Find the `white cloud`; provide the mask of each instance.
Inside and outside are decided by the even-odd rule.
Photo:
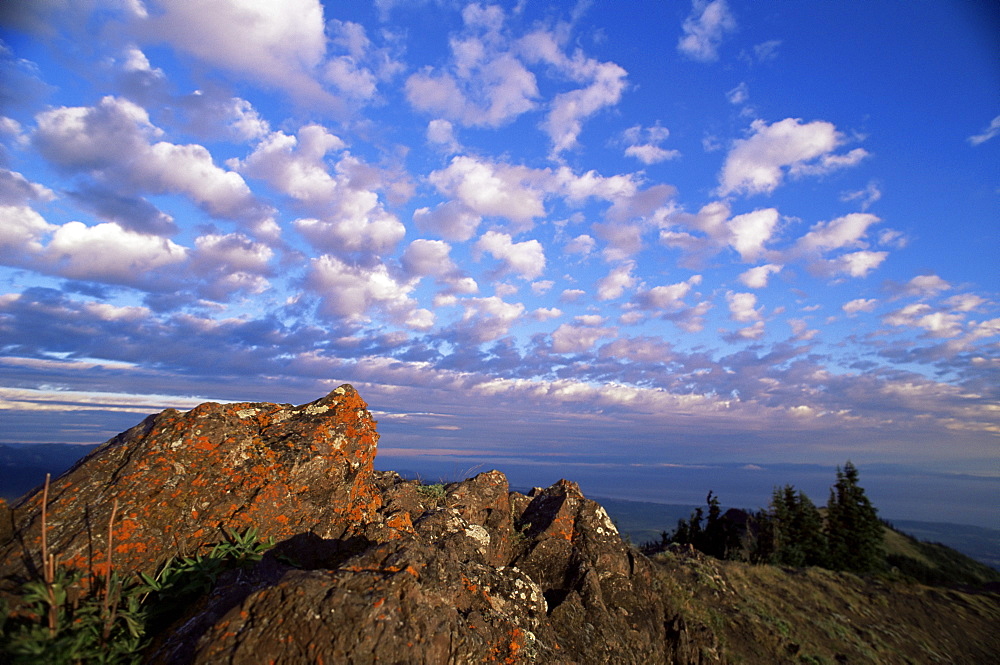
[[[646,165],[650,165],[680,157],[680,152],[676,150],[666,150],[659,145],[669,137],[669,131],[665,128],[658,125],[652,127],[642,128],[639,124],[626,130],[622,135],[626,146],[624,154],[637,159]]]
[[[807,320],[801,319],[790,319],[788,322],[792,330],[792,336],[795,341],[808,341],[816,337],[819,333],[819,329],[809,329]]]
[[[30,207],[25,205],[0,205],[0,260],[9,265],[19,265],[30,260],[31,256],[40,253],[43,248],[42,241],[45,235],[57,227],[48,223],[42,216]]]
[[[726,96],[730,104],[737,105],[745,104],[749,98],[749,91],[748,86],[745,81],[739,84],[739,85],[728,92]]]
[[[582,325],[562,324],[552,334],[552,350],[556,353],[581,353],[591,350],[600,339],[614,336],[614,329],[597,327],[587,324]]]
[[[694,286],[700,284],[702,279],[701,275],[694,275],[686,281],[667,285],[663,285],[641,290],[636,294],[635,301],[641,309],[664,310],[678,310],[686,308],[685,298],[690,292]]]
[[[438,146],[447,153],[451,153],[458,152],[461,147],[455,136],[453,124],[447,120],[441,119],[437,119],[429,121],[426,133],[428,142]]]
[[[814,225],[807,234],[800,238],[796,244],[796,250],[809,253],[820,253],[843,248],[864,246],[861,241],[867,233],[869,227],[881,221],[878,217],[867,213],[853,213],[827,222],[820,222]]]
[[[601,63],[588,59],[580,69],[586,70],[592,82],[586,87],[557,95],[551,105],[551,111],[542,125],[543,130],[549,135],[553,145],[552,154],[557,156],[562,152],[576,147],[585,120],[604,108],[618,103],[625,88],[626,70],[611,62]]]
[[[206,148],[198,144],[180,145],[161,141],[150,143],[164,133],[152,124],[145,110],[128,100],[106,96],[94,107],[61,107],[40,113],[36,118],[37,126],[33,139],[40,152],[51,162],[67,170],[89,172],[105,184],[130,193],[137,190],[158,193],[174,193],[186,195],[213,216],[234,219],[259,220],[267,212],[255,200],[240,174],[218,168]]]
[[[765,331],[765,325],[763,320],[754,323],[753,325],[737,330],[735,334],[736,339],[756,340],[761,338]]]
[[[760,320],[761,316],[760,309],[756,307],[757,303],[756,295],[749,293],[733,292],[731,291],[726,293],[726,299],[728,304],[731,320],[739,322],[750,322]]]
[[[968,312],[974,310],[987,303],[986,299],[974,294],[960,294],[950,297],[944,300],[944,304],[952,308],[956,311]]]
[[[31,182],[20,173],[0,168],[0,205],[22,205],[30,201],[51,201],[55,199],[55,194],[48,188],[43,185]]]
[[[416,239],[406,248],[401,258],[401,263],[408,274],[415,276],[443,276],[455,271],[457,267],[450,257],[451,246],[442,241],[422,239]]]
[[[73,221],[56,228],[44,252],[44,258],[60,275],[75,279],[94,280],[128,284],[140,281],[147,272],[183,262],[188,258],[188,251],[169,240],[156,236],[137,233],[110,222],[88,227],[82,223]]]
[[[564,252],[568,254],[578,254],[583,257],[590,256],[596,245],[595,239],[588,235],[584,234],[571,239],[564,247]]]
[[[941,292],[951,289],[952,285],[934,273],[933,274],[919,275],[913,278],[902,287],[902,295],[922,297],[930,297],[936,295]]]
[[[407,99],[418,110],[438,115],[466,126],[480,126],[497,127],[508,123],[536,106],[535,100],[539,95],[536,78],[510,50],[511,45],[499,31],[505,19],[502,8],[496,6],[482,7],[470,3],[462,13],[467,32],[464,36],[451,38],[452,63],[446,71],[438,71],[427,67],[409,77],[405,84]],[[481,20],[484,15],[489,15],[489,20]]]
[[[450,201],[439,205],[434,210],[424,206],[414,211],[413,218],[415,224],[418,229],[434,233],[448,240],[465,241],[471,238],[475,233],[482,219],[481,217],[462,203],[457,201]]]
[[[870,312],[874,310],[878,302],[876,299],[855,299],[846,303],[842,306],[842,310],[849,316],[853,316],[860,312]]]
[[[968,137],[967,141],[974,146],[980,145],[1000,134],[1000,116],[996,116],[985,130],[979,134]]]
[[[532,312],[532,318],[538,321],[545,321],[562,316],[563,312],[557,308],[553,307],[551,308],[538,308]]]
[[[768,283],[770,275],[779,273],[783,268],[783,265],[773,264],[765,264],[747,270],[739,275],[739,279],[745,286],[756,289],[765,288]]]
[[[678,50],[689,58],[704,62],[710,62],[718,59],[718,49],[725,34],[736,30],[737,24],[725,0],[714,0],[710,3],[703,0],[692,0],[692,13],[683,22],[683,34],[678,43]]]
[[[827,270],[835,274],[846,274],[852,277],[865,277],[879,266],[888,257],[888,252],[876,252],[864,250],[843,255],[831,260],[824,262],[818,266],[821,271]]]
[[[553,280],[541,280],[532,283],[531,286],[532,293],[536,295],[543,295],[551,290],[555,283]]]
[[[854,165],[867,156],[867,152],[859,148],[845,155],[835,155],[831,152],[844,142],[844,138],[830,122],[818,121],[803,124],[800,119],[789,118],[767,125],[762,119],[751,123],[752,136],[735,141],[719,176],[721,194],[742,193],[746,194],[771,193],[783,182],[786,168],[791,175],[817,175]]]
[[[509,303],[496,296],[482,298],[467,298],[459,301],[464,308],[463,319],[453,328],[462,339],[474,343],[481,343],[495,340],[507,334],[524,312],[524,305],[519,303]]]
[[[882,193],[878,185],[875,181],[871,181],[864,190],[842,193],[840,197],[840,201],[859,201],[861,210],[865,211],[876,202],[881,199]]]
[[[894,326],[925,329],[930,337],[939,338],[955,337],[961,334],[963,328],[964,314],[948,313],[934,310],[925,303],[914,303],[884,316],[883,320],[888,324]]]
[[[608,275],[598,280],[596,297],[602,301],[617,299],[623,294],[625,290],[633,287],[636,280],[632,273],[635,267],[635,263],[630,261],[617,266],[610,271]]]
[[[475,248],[480,252],[486,252],[504,263],[504,268],[502,272],[513,272],[526,279],[533,279],[539,277],[544,271],[546,261],[543,246],[536,240],[531,240],[518,243],[514,243],[509,235],[493,231],[488,231],[477,242]]]
[[[395,215],[387,211],[373,187],[384,186],[379,180],[378,172],[348,153],[341,153],[332,173],[324,158],[330,151],[342,151],[345,146],[342,140],[318,124],[302,126],[295,137],[277,131],[266,137],[248,157],[236,165],[240,171],[251,177],[263,179],[280,192],[300,201],[315,217],[298,218],[294,223],[295,228],[317,249],[330,253],[357,252],[379,254],[392,250],[405,234],[405,228]]]
[[[764,251],[765,245],[772,235],[777,224],[779,216],[778,211],[772,207],[733,217],[728,223],[731,235],[730,244],[740,255],[742,260],[748,262],[756,260]]]
[[[528,168],[503,164],[493,164],[467,156],[454,157],[446,169],[432,172],[427,179],[443,194],[455,198],[476,215],[505,217],[515,223],[518,230],[524,230],[531,227],[534,218],[544,216],[543,192],[533,185],[539,174]]]
[[[175,0],[159,4],[158,11],[150,15],[145,33],[158,41],[165,41],[209,63],[239,75],[289,92],[299,99],[335,103],[334,99],[322,89],[314,75],[326,56],[326,40],[323,7],[319,0],[291,0],[281,3],[257,2],[253,0]]]
[[[542,62],[553,66],[561,73],[575,82],[586,84],[582,88],[560,93],[551,101],[549,112],[541,127],[549,136],[552,143],[551,156],[556,157],[561,153],[576,146],[584,121],[604,108],[618,103],[625,89],[627,73],[623,68],[612,62],[603,62],[585,57],[578,51],[570,58],[561,49],[557,36],[541,29],[520,39],[519,48],[529,62]]]
[[[369,268],[348,264],[334,256],[324,255],[311,260],[306,280],[306,286],[321,298],[320,312],[327,316],[353,323],[363,323],[370,320],[369,311],[376,309],[388,315],[390,319],[402,323],[410,319],[416,309],[416,302],[409,296],[416,284],[413,280],[402,282],[393,277],[383,263]]]

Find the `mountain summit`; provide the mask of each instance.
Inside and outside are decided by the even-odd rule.
[[[796,619],[774,615],[773,600],[753,601],[756,620],[747,620],[756,577],[768,577],[770,589],[788,588],[791,596],[841,581],[848,592],[871,583],[847,574],[783,571],[774,567],[718,562],[690,552],[667,553],[651,560],[624,542],[603,508],[566,480],[524,494],[510,491],[505,475],[494,470],[454,484],[426,485],[372,469],[379,436],[366,404],[353,387],[346,385],[302,407],[267,403],[204,404],[186,413],[164,410],[105,443],[48,486],[28,494],[1,515],[8,536],[0,544],[0,594],[9,601],[10,617],[32,618],[19,590],[50,572],[41,557],[45,551],[57,567],[83,573],[78,594],[101,589],[101,578],[142,576],[156,594],[172,561],[200,562],[220,551],[210,545],[252,533],[270,545],[252,564],[213,572],[185,603],[150,623],[141,658],[146,663],[634,663],[813,662],[794,633]],[[945,632],[960,621],[968,639],[944,652],[970,663],[1000,647],[990,631],[1000,613],[997,593],[927,595],[926,587],[878,582],[883,612],[899,594],[923,598],[929,613],[948,617],[948,621],[917,628],[940,651],[934,631]],[[872,633],[864,644],[873,658],[856,662],[903,662],[917,650],[907,628],[897,627],[904,640]],[[847,635],[840,641],[810,641],[811,648],[846,657],[864,653]],[[859,607],[840,607],[840,625],[850,625]],[[795,612],[784,597],[782,612]],[[827,590],[832,599],[844,590]]]

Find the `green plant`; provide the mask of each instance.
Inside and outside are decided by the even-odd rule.
[[[417,491],[426,497],[435,500],[440,500],[446,497],[446,489],[444,483],[433,483],[435,484],[424,485],[420,485],[417,487]]]
[[[260,541],[256,527],[242,532],[224,530],[224,541],[216,544],[205,554],[169,559],[155,577],[144,574],[124,581],[112,567],[112,529],[117,512],[117,500],[113,504],[108,526],[107,569],[101,579],[94,575],[87,576],[59,565],[55,556],[48,551],[47,528],[48,476],[42,496],[42,577],[22,584],[14,615],[6,603],[0,603],[0,654],[3,662],[12,665],[78,665],[83,663],[105,665],[128,665],[140,662],[154,627],[161,627],[180,617],[193,601],[210,590],[223,572],[252,565],[274,544],[273,539]]]

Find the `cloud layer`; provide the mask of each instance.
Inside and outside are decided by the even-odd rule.
[[[908,185],[891,157],[918,141],[891,121],[880,97],[856,98],[835,79],[813,87],[822,70],[792,37],[805,30],[827,58],[843,56],[820,28],[793,18],[771,25],[749,3],[701,0],[621,26],[590,2],[543,11],[527,4],[382,3],[359,12],[313,0],[272,7],[248,1],[130,3],[62,12],[39,2],[8,17],[21,36],[0,48],[9,89],[0,100],[0,408],[18,422],[17,438],[100,440],[136,409],[191,405],[193,398],[304,400],[345,380],[355,383],[409,449],[436,449],[450,435],[516,456],[557,453],[578,460],[618,454],[643,465],[709,459],[834,461],[899,457],[961,467],[988,456],[1000,433],[997,348],[1000,325],[985,218],[997,188],[972,165],[952,178],[949,170],[996,153],[996,110],[975,110],[940,162],[940,182]],[[84,430],[46,429],[45,416],[67,409],[94,419]],[[101,29],[89,52],[65,49],[83,24]],[[954,263],[938,248],[942,238],[962,243],[964,261]],[[922,211],[943,197],[956,217]]]

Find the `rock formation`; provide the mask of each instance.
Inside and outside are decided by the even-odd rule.
[[[679,655],[663,603],[653,591],[651,563],[628,549],[602,507],[584,497],[575,483],[564,481],[526,495],[510,491],[505,475],[495,470],[449,486],[430,488],[372,468],[378,435],[365,403],[347,384],[305,406],[266,404],[204,404],[188,412],[163,411],[107,442],[50,485],[47,507],[48,550],[64,565],[100,573],[106,568],[110,522],[112,567],[120,573],[153,572],[169,556],[188,555],[224,537],[225,530],[255,528],[278,543],[253,570],[227,575],[181,619],[159,636],[148,652],[148,663],[371,663],[523,663],[664,662]],[[0,549],[0,571],[8,590],[40,569],[42,490],[37,490],[14,505],[8,521],[12,535]]]
[[[204,404],[188,412],[164,411],[106,442],[51,484],[45,503],[41,487],[10,506],[0,502],[0,600],[17,601],[20,586],[40,575],[44,502],[47,550],[64,566],[100,575],[111,565],[120,576],[155,573],[169,557],[194,555],[231,533],[253,528],[276,544],[252,567],[228,569],[155,628],[143,662],[156,664],[455,663],[668,663],[695,664],[728,662],[767,663],[805,662],[824,648],[840,662],[917,662],[943,645],[954,662],[977,662],[1000,647],[994,632],[1000,616],[1000,596],[890,587],[827,571],[782,572],[779,568],[716,561],[695,553],[665,553],[655,562],[624,543],[604,509],[567,480],[523,494],[510,491],[506,477],[496,470],[452,484],[429,486],[372,468],[378,436],[366,403],[347,384],[309,405]],[[897,622],[908,611],[908,626],[923,636],[918,640]],[[961,631],[961,643],[946,640]]]

